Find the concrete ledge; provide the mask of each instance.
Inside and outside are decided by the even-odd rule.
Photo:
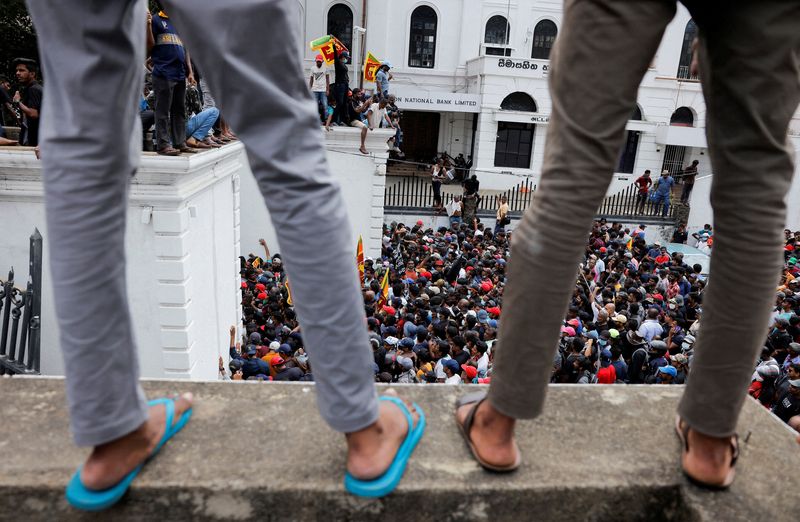
[[[521,469],[510,475],[487,474],[471,459],[452,419],[454,401],[467,387],[431,386],[402,386],[399,392],[419,402],[428,416],[429,427],[397,492],[382,500],[357,499],[345,493],[342,486],[344,464],[343,439],[324,425],[316,411],[313,385],[150,381],[143,384],[150,397],[189,389],[198,400],[193,420],[138,477],[126,498],[108,513],[89,515],[73,511],[63,499],[63,486],[87,453],[71,445],[61,379],[0,379],[2,402],[0,429],[0,520],[370,520],[393,521],[425,520],[462,521],[498,520],[681,521],[796,521],[796,495],[800,488],[800,450],[788,429],[753,401],[748,401],[741,417],[742,454],[736,483],[729,492],[711,493],[690,486],[679,471],[679,444],[671,428],[681,388],[670,386],[551,386],[546,413],[537,420],[520,424],[519,441],[525,459]]]

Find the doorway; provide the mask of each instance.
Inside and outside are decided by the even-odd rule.
[[[425,162],[431,162],[438,152],[440,114],[435,112],[409,111],[402,111],[401,125],[403,132],[403,150],[407,160]]]

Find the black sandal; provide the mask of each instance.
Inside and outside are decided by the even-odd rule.
[[[718,491],[727,490],[733,482],[736,474],[735,466],[740,453],[738,435],[734,434],[731,438],[730,442],[732,449],[732,456],[729,473],[722,484],[712,484],[701,481],[693,477],[681,466],[684,474],[689,480],[693,484],[706,489]],[[683,422],[679,416],[676,416],[675,427],[676,433],[682,444],[682,459],[684,455],[688,454],[689,449],[688,440],[688,432],[690,427],[687,423]]]
[[[458,399],[456,403],[456,422],[459,428],[461,434],[468,446],[473,456],[480,465],[485,469],[494,472],[502,473],[514,471],[520,466],[522,461],[520,452],[515,440],[514,443],[517,455],[515,462],[507,466],[497,466],[487,462],[480,457],[469,435],[474,422],[475,414],[478,408],[487,398],[486,392],[474,392]],[[463,424],[458,421],[457,412],[461,407],[473,403],[475,404],[466,417]]]

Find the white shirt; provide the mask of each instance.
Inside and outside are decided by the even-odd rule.
[[[447,210],[448,216],[454,216],[457,211],[461,213],[462,207],[462,205],[460,201],[456,201],[454,198],[450,203],[447,204]]]
[[[311,67],[311,75],[313,78],[312,88],[312,92],[326,92],[326,76],[328,73],[327,67],[323,61],[321,66],[317,68],[316,63]]]
[[[477,363],[477,367],[478,377],[484,378],[488,370],[489,358],[488,350],[478,359]]]
[[[375,128],[379,128],[381,123],[385,118],[386,113],[385,108],[381,109],[379,103],[373,103],[369,108],[367,116],[369,121],[370,127]]]
[[[444,373],[443,366],[443,361],[451,359],[450,355],[448,353],[448,355],[440,359],[436,364],[434,369],[436,376],[437,379],[442,378],[446,378],[446,374]]]
[[[462,383],[462,378],[458,375],[453,375],[445,380],[445,384],[456,385],[458,385]]]
[[[652,341],[654,337],[663,333],[663,329],[658,320],[646,319],[641,325],[637,333],[639,335],[645,339],[648,342]]]

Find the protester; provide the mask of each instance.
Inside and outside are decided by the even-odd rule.
[[[148,401],[141,387],[126,289],[125,232],[128,185],[140,158],[130,146],[139,123],[136,105],[141,93],[146,42],[182,57],[183,45],[160,14],[148,21],[140,3],[64,1],[27,3],[37,34],[46,82],[41,129],[42,165],[54,300],[64,361],[71,430],[78,445],[94,448],[67,484],[66,499],[75,508],[96,511],[115,505],[156,452],[191,421],[193,401],[191,394]],[[289,46],[274,43],[292,41],[297,11],[287,2],[222,2],[197,0],[190,3],[169,1],[170,16],[194,50],[221,107],[242,136],[250,166],[269,209],[290,270],[292,302],[302,323],[303,352],[294,355],[314,367],[315,393],[321,415],[347,446],[345,490],[358,496],[383,496],[395,489],[426,426],[421,408],[392,396],[378,397],[370,370],[373,364],[368,334],[361,329],[366,319],[347,233],[351,229],[338,183],[331,175],[310,93],[306,89],[300,56]],[[281,258],[272,259],[272,278],[289,285]],[[251,372],[264,370],[247,343],[245,355]],[[293,378],[286,359],[282,370],[273,358],[277,377]],[[158,45],[153,42],[154,25],[161,26]],[[171,137],[183,144],[185,128]]]
[[[375,80],[377,91],[381,98],[387,98],[389,95],[390,85],[390,81],[393,77],[391,73],[389,72],[392,67],[390,61],[383,61],[377,70]]]
[[[681,202],[685,204],[689,202],[690,195],[693,188],[698,171],[697,167],[700,162],[697,160],[693,160],[691,164],[684,169],[681,177],[683,186],[681,196]]]
[[[21,126],[19,138],[19,145],[36,147],[39,142],[39,132],[40,112],[42,105],[43,92],[42,85],[37,81],[38,69],[38,63],[32,59],[19,58],[14,61],[16,79],[23,91],[15,91],[12,100],[12,106],[20,111],[21,119]]]
[[[187,153],[194,151],[186,145],[186,114],[185,109],[186,83],[195,84],[191,66],[191,60],[167,13],[162,8],[153,16],[148,10],[147,33],[147,50],[153,62],[152,84],[155,95],[155,106],[156,150],[159,155],[176,156],[182,152]]]
[[[662,216],[667,216],[669,212],[672,190],[675,183],[674,179],[667,169],[663,170],[660,178],[655,181],[653,188],[653,192],[649,199],[654,205],[654,213],[658,214],[660,209]]]
[[[323,56],[319,53],[315,58],[315,64],[311,67],[311,71],[309,79],[309,89],[311,90],[317,104],[321,120],[327,121],[328,105],[327,100],[330,95],[330,76]]]
[[[635,184],[637,188],[637,196],[636,201],[637,205],[636,210],[636,214],[643,214],[645,205],[647,201],[649,190],[652,184],[652,179],[650,178],[651,172],[649,169],[644,171],[643,175],[636,179]]]
[[[800,101],[796,53],[800,40],[797,24],[800,6],[781,2],[736,3],[722,7],[702,2],[683,2],[699,27],[699,58],[692,73],[700,72],[706,98],[710,154],[713,170],[726,176],[712,187],[714,220],[720,234],[715,238],[711,274],[714,282],[704,289],[701,281],[690,283],[702,297],[703,306],[698,349],[690,357],[689,379],[673,425],[680,442],[681,467],[694,483],[711,488],[728,488],[734,479],[739,448],[736,428],[757,353],[761,348],[781,267],[782,231],[787,219],[786,197],[795,167],[790,149],[785,146],[787,129]],[[536,418],[542,411],[563,311],[575,297],[574,281],[595,213],[608,189],[625,135],[625,125],[636,100],[637,89],[676,10],[676,2],[629,3],[601,0],[569,4],[552,56],[549,75],[552,103],[540,186],[541,192],[514,230],[513,254],[504,300],[501,348],[495,356],[490,393],[462,397],[457,403],[456,420],[478,463],[495,472],[518,469],[522,456],[513,436],[517,419]],[[601,290],[594,293],[610,312],[644,303],[671,317],[670,302],[662,293],[669,270],[689,279],[686,269],[676,263],[652,272],[654,265],[640,243],[630,249],[643,262],[635,273],[626,268],[619,242],[597,238],[607,256],[613,252]],[[654,197],[666,216],[673,182],[667,170],[661,178]],[[576,97],[587,77],[593,78],[592,90]],[[748,47],[741,46],[741,33],[751,34]],[[627,299],[616,299],[624,287]],[[672,345],[679,333],[672,328]]]

